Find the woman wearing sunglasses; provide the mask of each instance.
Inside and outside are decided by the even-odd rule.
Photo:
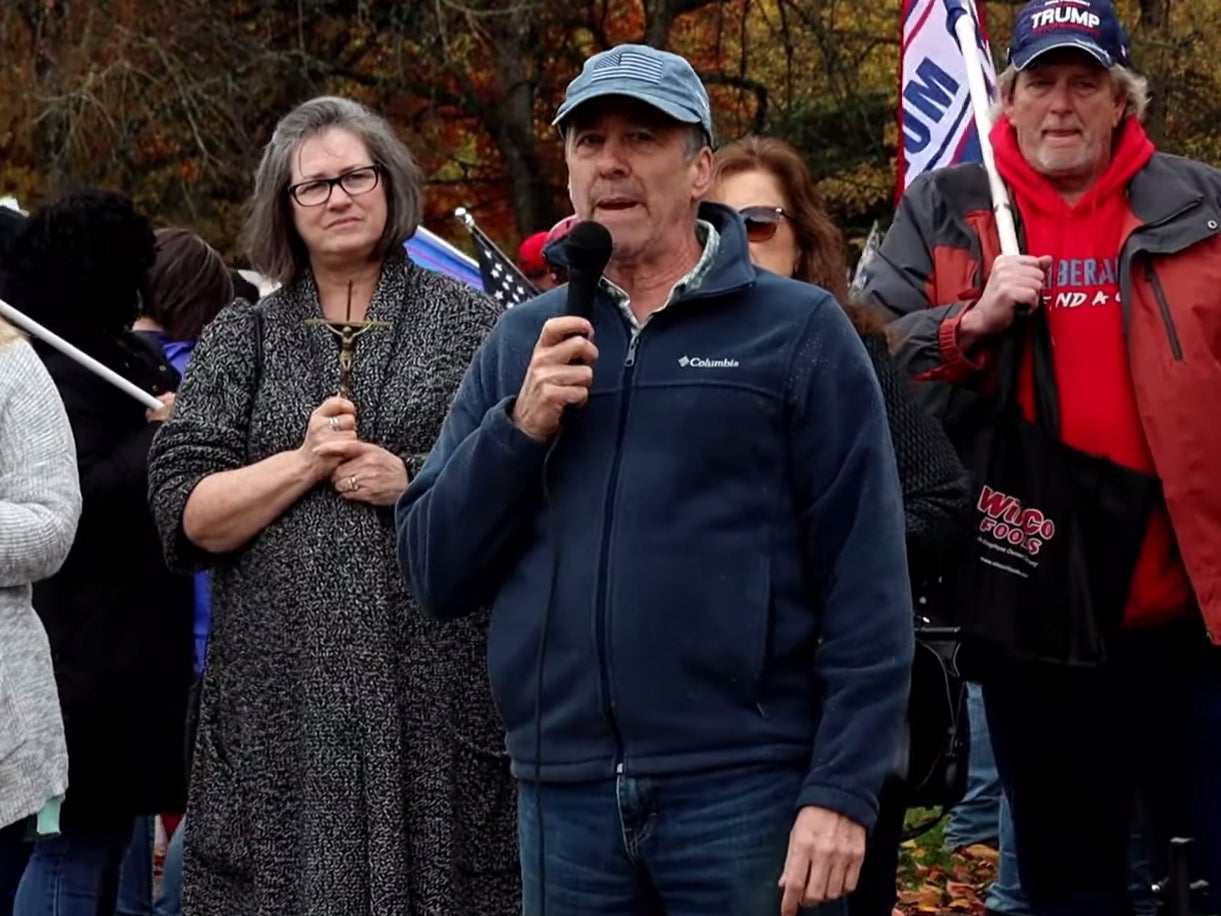
[[[789,143],[773,138],[750,137],[722,146],[715,155],[716,176],[710,198],[737,209],[745,222],[752,261],[759,267],[825,287],[840,302],[860,334],[873,363],[882,388],[904,496],[909,569],[914,583],[936,573],[965,534],[970,502],[966,474],[938,422],[919,408],[906,378],[890,359],[883,322],[870,311],[849,301],[847,266],[842,236],[822,206],[803,158]],[[877,824],[871,833],[857,888],[849,898],[850,916],[890,916],[895,903],[898,848],[907,804],[897,782],[883,787]]]

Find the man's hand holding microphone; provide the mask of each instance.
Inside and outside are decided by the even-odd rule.
[[[565,408],[582,406],[587,402],[593,379],[593,368],[598,356],[597,349],[589,338],[593,332],[592,324],[585,318],[566,315],[550,319],[545,323],[534,350],[512,412],[513,423],[533,439],[544,441],[551,439],[559,430]]]
[[[535,347],[512,412],[513,423],[534,440],[545,441],[552,439],[560,430],[566,408],[580,408],[588,401],[598,352],[592,341],[593,329],[591,319],[598,282],[612,254],[612,239],[606,227],[592,221],[577,223],[564,239],[569,277],[564,315],[545,322]]]

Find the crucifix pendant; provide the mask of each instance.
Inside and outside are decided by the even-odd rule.
[[[357,338],[369,330],[389,328],[393,326],[389,322],[368,320],[355,322],[347,321],[338,322],[315,318],[307,319],[306,323],[325,327],[340,338],[339,365],[339,382],[337,395],[349,400],[353,399],[351,385],[356,343]]]
[[[337,395],[352,401],[352,375],[357,338],[370,330],[391,328],[392,324],[388,322],[372,320],[353,321],[350,317],[351,309],[352,284],[349,282],[347,310],[348,317],[342,321],[333,321],[323,318],[314,318],[306,319],[306,324],[324,327],[339,338],[340,342],[339,358],[339,382]]]

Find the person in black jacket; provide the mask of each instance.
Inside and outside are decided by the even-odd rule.
[[[184,808],[183,727],[192,672],[192,580],[167,571],[147,502],[147,458],[154,432],[171,411],[178,376],[156,347],[130,331],[154,254],[153,228],[121,194],[86,190],[69,195],[33,214],[12,240],[2,298],[162,401],[164,407],[153,412],[48,345],[34,342],[65,404],[76,443],[83,507],[75,541],[61,571],[34,587],[34,606],[48,634],[65,725],[69,757],[69,787],[61,814],[60,835],[35,843],[16,897],[16,916],[48,912],[49,901],[60,900],[60,913],[108,913],[114,909],[117,873],[136,816]]]
[[[909,570],[914,586],[942,570],[966,535],[969,522],[970,495],[966,472],[939,422],[921,409],[905,376],[891,358],[882,320],[850,300],[843,237],[820,204],[811,176],[798,151],[782,139],[751,137],[719,147],[716,156],[716,179],[710,197],[737,209],[745,222],[752,260],[761,267],[827,288],[844,307],[865,344],[882,388],[903,493]],[[906,807],[900,781],[892,778],[882,789],[877,823],[871,833],[857,889],[849,896],[850,916],[890,916],[895,903],[898,850]]]

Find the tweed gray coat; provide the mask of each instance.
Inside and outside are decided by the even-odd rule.
[[[172,566],[213,569],[212,625],[188,805],[184,912],[204,916],[259,916],[517,914],[520,910],[514,792],[500,723],[487,688],[484,616],[455,626],[427,620],[405,591],[395,558],[393,509],[345,501],[325,483],[313,489],[244,548],[226,556],[206,556],[185,539],[180,522],[188,496],[201,478],[300,446],[311,411],[338,389],[338,339],[325,328],[304,324],[321,313],[312,277],[271,294],[257,306],[235,305],[220,314],[195,351],[172,417],[158,435],[150,458],[150,497]],[[352,385],[360,437],[402,456],[414,475],[432,446],[468,363],[498,315],[490,300],[444,277],[423,270],[404,258],[386,264],[367,317],[394,323],[392,329],[369,331],[358,339]],[[264,314],[261,379],[256,380],[255,307]]]

